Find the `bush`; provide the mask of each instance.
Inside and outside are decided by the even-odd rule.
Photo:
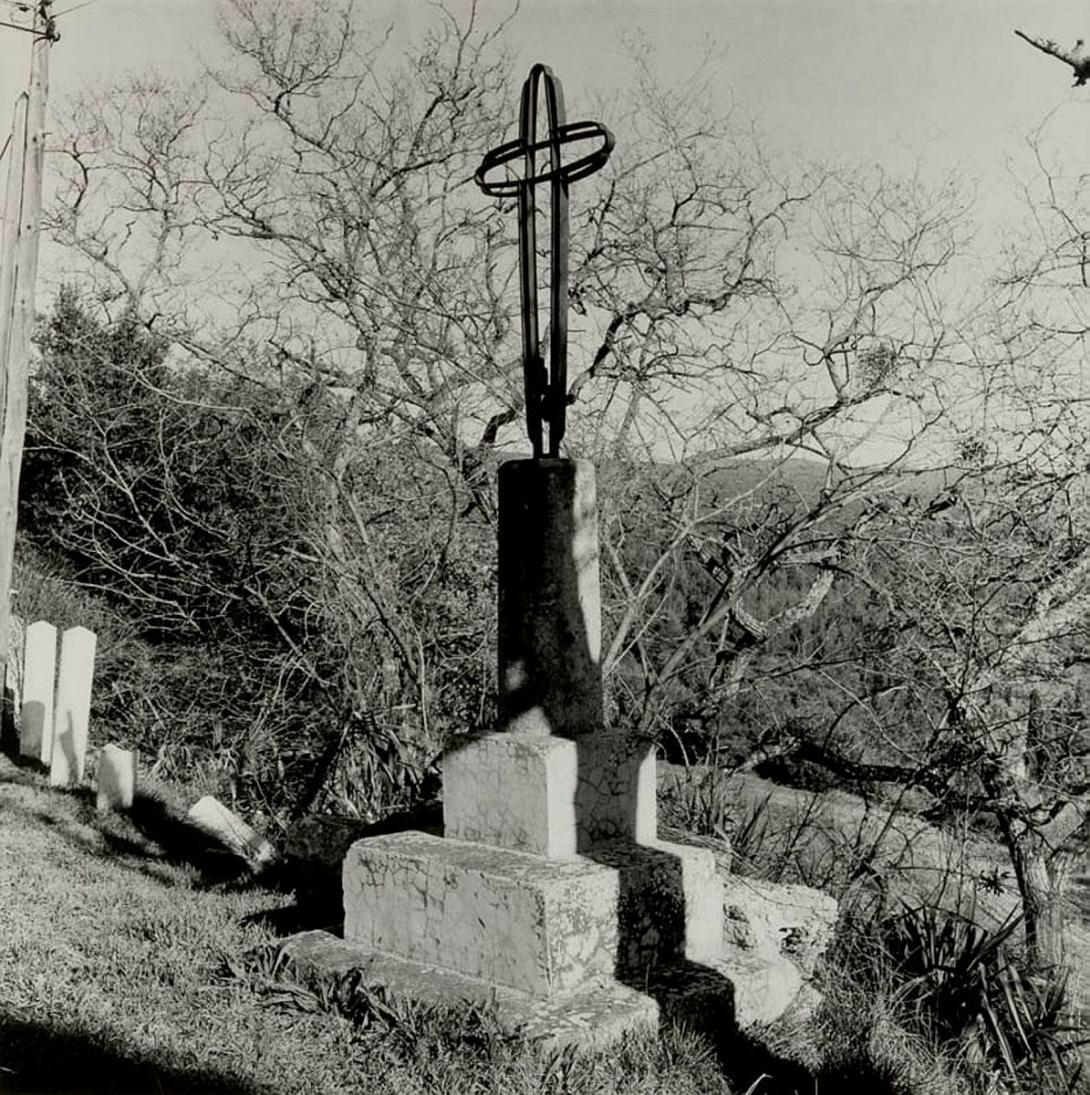
[[[898,1024],[933,1045],[974,1084],[990,1091],[1067,1092],[1076,1090],[1080,1078],[1075,1031],[1066,1021],[1065,979],[1048,972],[1031,971],[1022,964],[1011,941],[1021,921],[1015,916],[995,930],[986,929],[953,912],[918,904],[873,922],[849,921],[843,926],[837,962],[854,965],[855,974],[872,996],[884,998]]]
[[[117,626],[100,636],[100,673],[95,716],[111,723],[111,733],[153,755],[160,775],[197,783],[249,809],[287,818],[331,801],[346,812],[375,817],[426,792],[435,757],[451,733],[472,729],[489,718],[492,664],[491,547],[485,527],[465,518],[465,498],[413,443],[390,436],[384,420],[369,435],[344,415],[343,397],[318,385],[273,391],[260,383],[169,361],[164,344],[131,314],[98,318],[73,289],[63,289],[38,339],[42,362],[32,384],[20,525],[25,558],[34,557],[69,588],[92,590]]]

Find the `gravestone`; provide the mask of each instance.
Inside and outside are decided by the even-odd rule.
[[[10,617],[10,632],[2,683],[2,705],[0,715],[3,725],[0,734],[6,750],[10,742],[13,752],[17,750],[20,756],[24,756],[22,721],[21,716],[24,664],[25,625],[21,618],[13,614]]]
[[[344,939],[316,931],[297,937],[284,948],[289,959],[313,971],[354,968],[393,991],[424,997],[494,999],[503,1018],[530,1036],[582,1040],[657,1021],[661,1005],[730,1006],[734,991],[722,968],[723,891],[710,850],[660,842],[656,836],[655,761],[652,744],[603,725],[597,514],[593,466],[558,456],[565,410],[567,184],[606,162],[613,138],[596,123],[564,124],[560,92],[545,66],[534,66],[523,90],[520,137],[487,155],[477,178],[485,192],[518,196],[523,313],[523,357],[531,459],[506,462],[499,470],[498,557],[498,725],[493,733],[453,743],[442,762],[444,837],[412,832],[361,839],[351,846],[343,863]],[[534,185],[541,178],[551,182],[552,259],[549,372],[545,370],[538,343]],[[602,142],[583,158],[564,165],[560,147],[583,138]],[[488,172],[518,159],[525,165],[521,179],[489,184]],[[549,129],[546,140],[536,139],[536,100],[543,84]],[[548,148],[550,170],[539,176],[533,157]]]
[[[137,769],[137,761],[135,752],[124,750],[112,744],[108,744],[99,753],[96,777],[96,807],[99,812],[114,810],[128,810],[133,806]]]
[[[54,710],[54,736],[50,773],[50,785],[63,787],[81,784],[84,776],[96,643],[95,633],[84,627],[78,626],[65,630],[61,637],[60,654]]]
[[[21,704],[21,751],[24,756],[32,757],[47,765],[51,764],[53,739],[57,635],[56,628],[46,621],[38,620],[26,629],[23,664],[24,668]]]
[[[275,849],[269,841],[211,795],[206,795],[194,804],[187,813],[188,822],[247,863],[251,870],[257,873],[270,866],[278,858]]]

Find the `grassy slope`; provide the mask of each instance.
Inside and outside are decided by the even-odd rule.
[[[0,1092],[397,1092],[529,1092],[730,1093],[709,1044],[683,1032],[632,1039],[617,1049],[579,1059],[551,1056],[510,1043],[471,1015],[415,1012],[410,1008],[384,1024],[363,1012],[347,1012],[280,984],[269,954],[275,954],[274,916],[254,916],[291,905],[291,896],[252,885],[209,883],[206,875],[171,860],[124,817],[98,818],[89,792],[51,792],[42,777],[0,759]]]
[[[43,791],[40,779],[0,764],[0,898],[5,923],[0,945],[0,1090],[159,1091],[339,1091],[338,1076],[350,1063],[342,1020],[267,1008],[242,982],[222,977],[223,953],[238,955],[268,939],[267,929],[244,923],[246,916],[285,902],[283,897],[260,889],[221,891],[202,889],[196,871],[167,863],[138,833],[119,821],[98,825],[90,795]]]
[[[293,895],[223,878],[223,862],[181,845],[167,823],[176,811],[146,799],[132,817],[96,814],[90,793],[50,791],[41,775],[16,768],[0,756],[0,1092],[136,1092],[333,1093],[501,1093],[721,1095],[744,1091],[762,1071],[773,1070],[784,1080],[754,1085],[754,1095],[789,1095],[797,1091],[846,1092],[961,1092],[945,1071],[934,1085],[919,1081],[939,1064],[888,1021],[883,1000],[862,996],[849,984],[823,983],[829,997],[820,1031],[785,1030],[769,1044],[798,1060],[798,1038],[818,1036],[822,1075],[808,1078],[759,1049],[749,1060],[737,1060],[738,1044],[729,1045],[726,1059],[708,1039],[677,1030],[629,1039],[618,1047],[579,1056],[549,1054],[505,1039],[488,1019],[463,1008],[448,1012],[397,1005],[386,1016],[357,1000],[325,999],[283,981],[275,963],[278,925],[286,931],[319,924],[292,922]]]

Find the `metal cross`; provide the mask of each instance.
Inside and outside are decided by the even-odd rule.
[[[485,195],[506,197],[517,195],[519,214],[519,254],[524,370],[527,428],[535,459],[543,456],[543,422],[548,424],[548,455],[556,458],[564,434],[567,386],[568,185],[589,175],[604,166],[614,146],[614,136],[602,125],[595,122],[565,123],[562,86],[547,66],[535,63],[522,88],[518,138],[487,152],[474,178]],[[551,212],[550,346],[549,368],[547,372],[539,346],[535,186],[543,181],[550,184]],[[579,159],[563,164],[561,146],[589,138],[601,140],[598,146]],[[488,182],[488,173],[521,157],[523,161],[523,176]],[[543,86],[548,128],[544,139],[537,141],[537,107],[539,86]],[[549,149],[549,168],[538,173],[535,161],[537,152]]]

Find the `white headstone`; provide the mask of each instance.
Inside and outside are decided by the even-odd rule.
[[[212,796],[204,796],[188,811],[188,819],[195,826],[247,861],[253,870],[258,871],[269,865],[277,858],[275,850],[270,842]]]
[[[21,718],[21,701],[24,663],[23,656],[23,646],[25,639],[25,625],[22,619],[13,614],[10,618],[10,635],[7,653],[6,667],[2,683],[3,687],[3,718],[10,721],[10,732],[13,740],[18,736],[20,755],[26,755],[22,745]]]
[[[124,750],[110,743],[102,749],[99,754],[96,782],[97,791],[96,804],[98,811],[117,809],[123,810],[132,808],[136,778],[137,761],[135,752]]]
[[[52,786],[71,786],[83,780],[87,742],[90,704],[93,678],[96,637],[89,629],[77,626],[66,630],[61,637],[60,658],[54,717],[54,738],[50,777]]]
[[[23,661],[24,671],[21,710],[21,754],[35,757],[45,764],[50,764],[52,757],[57,632],[53,624],[40,620],[27,627]]]

